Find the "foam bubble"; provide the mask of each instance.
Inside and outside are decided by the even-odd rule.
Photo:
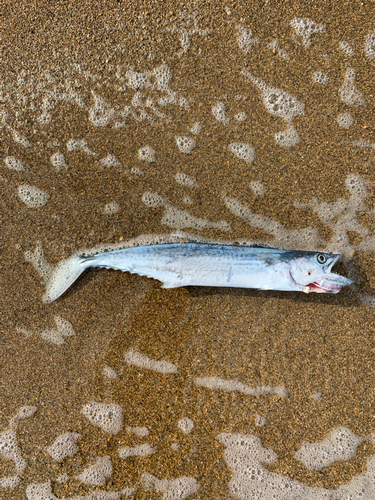
[[[12,428],[13,423],[15,423],[20,420],[33,416],[37,410],[37,406],[32,406],[27,405],[29,406],[24,406],[20,408],[18,412],[10,421],[10,425]]]
[[[17,143],[18,143],[24,147],[31,147],[31,143],[30,142],[26,137],[21,134],[16,130],[9,127],[13,137],[13,140]]]
[[[115,114],[115,110],[107,103],[105,101],[102,97],[98,95],[92,90],[92,94],[94,99],[94,104],[89,110],[89,121],[96,127],[103,127],[109,124]]]
[[[193,205],[194,203],[193,199],[189,196],[187,196],[183,198],[183,203],[185,203],[187,205]]]
[[[315,71],[313,74],[312,78],[313,82],[317,83],[321,85],[327,85],[329,81],[329,79],[328,75],[323,72],[319,71]]]
[[[29,484],[26,488],[26,492],[27,500],[59,500],[52,492],[51,482],[45,483],[35,483]]]
[[[90,156],[96,156],[96,153],[94,152],[89,148],[88,149],[87,142],[84,140],[78,140],[72,139],[68,141],[67,146],[67,150],[70,151],[81,151]]]
[[[155,448],[148,443],[147,443],[133,447],[123,447],[118,450],[118,453],[119,457],[123,459],[134,456],[138,456],[143,457],[151,455],[155,453],[157,453],[156,452]]]
[[[63,154],[59,152],[57,152],[52,155],[50,160],[52,165],[58,170],[61,170],[67,166],[66,163],[65,158]]]
[[[114,435],[122,430],[123,422],[123,411],[120,405],[114,404],[110,404],[98,403],[93,401],[83,407],[81,412],[92,424],[96,425],[106,432]]]
[[[168,88],[168,92],[167,96],[163,97],[158,100],[158,104],[161,106],[166,106],[170,104],[172,104],[176,102],[176,96],[177,94],[169,89]]]
[[[352,141],[351,143],[355,146],[366,149],[367,148],[375,150],[375,144],[373,143],[369,143],[368,141],[362,140],[358,140],[360,141]]]
[[[169,67],[165,65],[163,65],[158,67],[153,70],[153,75],[155,79],[157,87],[162,90],[166,89],[172,76],[171,71]]]
[[[295,454],[295,458],[303,463],[308,470],[319,470],[330,465],[336,461],[348,460],[356,455],[357,448],[364,440],[364,439],[354,434],[348,429],[344,427],[340,427],[333,430],[323,441],[316,443],[312,443],[304,442],[300,448]]]
[[[118,213],[120,210],[120,206],[116,201],[112,201],[105,205],[103,211],[104,214],[109,215]]]
[[[246,70],[243,70],[241,74],[251,81],[261,91],[263,102],[267,110],[273,115],[283,118],[285,121],[290,122],[297,116],[304,114],[304,105],[298,99],[286,92],[278,88],[268,86],[262,79],[256,77]]]
[[[150,207],[159,207],[164,205],[166,209],[163,217],[161,221],[162,224],[175,228],[181,229],[188,228],[192,228],[200,230],[202,229],[209,228],[218,229],[224,231],[230,231],[231,227],[229,223],[225,221],[213,222],[196,217],[185,211],[172,206],[161,196],[156,193],[146,192],[142,198],[143,203]]]
[[[179,97],[179,98],[178,102],[180,107],[187,109],[189,109],[189,105],[188,100],[184,97]]]
[[[150,162],[155,162],[155,151],[152,147],[147,145],[139,149],[138,154],[138,158],[143,161]]]
[[[52,329],[48,329],[38,332],[38,334],[41,338],[57,345],[61,345],[65,342],[65,338],[70,336],[75,335],[74,329],[69,321],[61,317],[56,315],[54,317],[57,328],[56,330]],[[34,333],[22,327],[16,327],[16,331],[29,337]]]
[[[255,425],[259,427],[263,427],[265,425],[266,421],[265,417],[264,417],[260,415],[256,415],[255,418]]]
[[[178,27],[174,26],[168,29],[168,31],[180,33],[181,50],[176,54],[180,57],[186,53],[191,43],[190,39],[191,35],[196,34],[201,36],[205,36],[213,31],[211,29],[207,29],[203,30],[199,28],[198,23],[197,17],[197,12],[193,12],[191,15],[185,12],[181,12],[180,16],[186,20],[182,27]],[[192,29],[187,29],[187,22],[193,23]]]
[[[261,182],[255,181],[250,182],[250,184],[253,193],[257,196],[262,196],[264,195],[266,191],[266,187]]]
[[[198,135],[201,131],[201,127],[202,128],[199,122],[195,122],[192,126],[193,127],[188,128],[188,131],[194,135]]]
[[[141,177],[145,175],[144,174],[140,169],[136,167],[132,167],[131,169],[131,173],[133,174]]]
[[[364,295],[360,294],[360,300],[362,304],[375,308],[375,297],[374,297],[370,295]]]
[[[322,398],[322,394],[320,392],[314,391],[312,394],[313,399],[317,400],[315,401],[320,401]]]
[[[235,120],[240,121],[238,122],[242,122],[246,120],[247,116],[245,112],[241,112],[239,113],[234,116]]]
[[[224,433],[219,435],[217,439],[226,447],[224,454],[225,461],[230,469],[232,474],[231,479],[228,484],[229,493],[235,497],[244,500],[251,500],[256,498],[258,500],[297,500],[317,498],[328,500],[328,491],[321,488],[311,488],[306,486],[302,483],[290,479],[284,475],[274,473],[267,470],[262,464],[274,464],[277,460],[277,455],[270,449],[265,449],[257,436]],[[316,496],[312,496],[315,492]]]
[[[368,189],[368,182],[358,175],[353,174],[349,174],[346,179],[345,184],[347,188],[350,192],[353,197],[360,198],[365,198],[369,196]]]
[[[274,387],[270,386],[264,386],[253,388],[250,387],[237,380],[228,380],[217,377],[200,377],[195,379],[195,384],[201,387],[205,387],[212,390],[222,390],[228,392],[240,392],[247,395],[257,396],[262,395],[272,394],[281,397],[288,397],[288,392],[286,388],[282,386],[278,386]]]
[[[55,315],[54,318],[58,332],[63,336],[65,337],[74,336],[75,332],[72,325],[69,321],[62,317],[58,315]]]
[[[166,200],[161,196],[156,193],[149,192],[145,192],[142,197],[142,200],[145,205],[149,207],[158,207],[163,206],[166,202]]]
[[[0,128],[7,127],[7,126],[6,122],[9,116],[8,112],[4,109],[3,109],[1,110],[0,111]]]
[[[261,216],[253,212],[236,199],[232,197],[223,196],[223,199],[230,212],[243,219],[247,220],[250,225],[263,230],[273,236],[275,240],[275,244],[280,247],[285,249],[304,248],[310,249],[315,248],[323,242],[318,232],[315,228],[306,228],[299,230],[285,228],[282,224],[268,217]]]
[[[126,427],[127,432],[128,432],[140,437],[145,437],[149,435],[149,430],[145,427]]]
[[[181,448],[180,447],[179,443],[176,442],[171,444],[171,449],[175,451],[177,451]]]
[[[196,143],[194,139],[186,136],[176,136],[175,138],[177,146],[180,151],[181,152],[187,154],[191,154],[192,150],[196,147]]]
[[[347,55],[350,57],[354,56],[355,54],[354,50],[353,49],[350,44],[346,41],[341,41],[339,44],[340,49]]]
[[[166,210],[164,215],[161,221],[162,224],[178,229],[182,229],[191,228],[198,230],[202,230],[208,228],[217,229],[223,231],[230,231],[231,227],[229,223],[225,221],[212,222],[205,219],[199,218],[192,215],[188,212],[166,204]]]
[[[51,329],[47,329],[40,332],[39,333],[40,337],[47,341],[57,345],[61,345],[66,342],[65,341],[63,336],[56,330]]]
[[[193,430],[194,424],[192,420],[186,417],[185,417],[181,419],[180,419],[177,424],[180,430],[185,434],[191,434],[189,433]]]
[[[98,458],[94,464],[86,468],[82,473],[75,477],[80,481],[86,484],[97,486],[104,486],[109,478],[112,476],[113,470],[110,457],[108,456],[104,456],[99,458]]]
[[[311,43],[311,36],[316,33],[323,33],[326,31],[326,27],[324,25],[316,23],[310,19],[306,18],[295,18],[289,23],[295,31],[297,36],[301,37],[305,47],[309,47]]]
[[[226,115],[226,110],[225,106],[223,102],[218,102],[217,104],[213,106],[211,110],[213,115],[217,121],[223,123],[223,124],[227,124],[230,122],[230,118]]]
[[[366,36],[364,48],[364,52],[366,56],[370,59],[371,59],[375,58],[375,33],[371,33]]]
[[[38,122],[42,125],[46,125],[50,123],[51,123],[52,119],[52,115],[50,113],[44,112],[46,113],[42,113],[37,119]]]
[[[42,279],[45,284],[51,275],[54,268],[49,264],[44,255],[43,249],[39,243],[34,252],[30,251],[26,251],[24,255],[26,260],[30,262],[38,273]]]
[[[249,145],[251,144],[245,143],[231,143],[228,147],[236,157],[245,161],[249,163],[253,162],[255,158],[255,152],[254,148]]]
[[[20,448],[19,447],[16,434],[14,430],[10,429],[0,433],[0,456],[13,461],[15,465],[18,475],[22,475],[23,472],[26,466],[26,462],[22,457]]]
[[[187,99],[171,89],[168,84],[171,77],[171,70],[166,66],[159,66],[152,71],[140,72],[136,72],[131,68],[126,74],[127,82],[127,86],[121,86],[116,90],[123,91],[128,91],[127,87],[132,88],[135,92],[131,101],[131,105],[124,106],[123,110],[117,111],[116,114],[122,118],[122,121],[115,121],[114,125],[116,128],[124,126],[126,124],[125,120],[129,115],[137,121],[147,120],[154,123],[157,119],[170,121],[169,117],[160,111],[156,105],[165,106],[178,103],[181,108],[189,109],[189,105]],[[146,90],[164,92],[164,95],[156,100],[153,91],[152,95],[147,95]],[[118,74],[118,78],[123,79]],[[153,79],[155,83],[151,83]]]
[[[46,192],[34,186],[26,184],[22,184],[17,188],[18,195],[22,202],[26,204],[30,208],[38,208],[44,206],[47,202],[50,197]]]
[[[339,95],[341,99],[346,105],[351,106],[359,106],[365,104],[365,100],[361,92],[356,88],[355,83],[356,74],[354,68],[349,68],[346,72],[344,81],[342,85],[339,90]]]
[[[354,477],[349,483],[341,485],[335,492],[336,497],[342,500],[360,499],[363,500],[372,500],[375,496],[374,478],[375,472],[375,457],[373,456],[367,460],[367,470],[361,474]]]
[[[189,187],[199,187],[199,186],[195,179],[182,172],[180,172],[176,174],[175,179],[178,184],[183,185]]]
[[[123,496],[128,497],[135,493],[135,488],[124,488],[123,490],[117,491],[95,490],[87,495],[82,496],[64,497],[65,500],[120,500]],[[29,484],[26,488],[26,494],[27,500],[61,500],[52,493],[51,481],[46,483],[35,483]]]
[[[159,480],[154,475],[147,473],[143,473],[141,476],[141,480],[145,489],[153,489],[163,494],[163,500],[182,500],[198,492],[199,484],[193,477],[182,476],[174,479],[165,479]]]
[[[134,71],[132,67],[126,72],[125,76],[127,80],[127,85],[134,90],[138,90],[147,88],[151,87],[150,76],[148,72],[143,73]],[[155,77],[157,81],[164,78],[160,74],[160,67],[158,72],[157,70]]]
[[[101,159],[100,162],[103,167],[117,167],[117,168],[121,167],[121,164],[113,154],[108,154],[105,158]]]
[[[325,242],[324,251],[338,253],[340,253],[347,257],[351,257],[354,250],[373,251],[375,242],[367,227],[363,225],[357,216],[357,212],[368,212],[365,200],[370,196],[368,190],[368,182],[357,174],[349,174],[346,179],[346,186],[351,195],[350,198],[340,198],[333,202],[321,202],[314,198],[308,203],[295,203],[295,207],[308,207],[315,211],[324,224],[328,225],[332,232],[332,236],[328,242]],[[359,244],[355,245],[350,243],[349,232],[354,231],[361,236],[361,240]]]
[[[62,462],[66,457],[72,457],[77,453],[78,449],[76,442],[81,438],[80,434],[72,432],[67,432],[57,437],[53,444],[45,448],[46,452],[50,455],[52,459],[58,462]]]
[[[273,53],[278,55],[281,59],[288,60],[290,60],[289,54],[283,49],[281,49],[277,40],[276,39],[271,42],[265,45],[270,51],[271,49]]]
[[[251,29],[247,29],[243,27],[239,26],[236,26],[237,32],[237,42],[240,49],[244,51],[245,54],[249,53],[253,45],[260,43],[258,38],[252,38],[252,33]]]
[[[55,481],[61,484],[62,484],[66,483],[69,479],[69,475],[67,473],[63,473],[57,477]]]
[[[27,337],[29,337],[33,335],[33,332],[26,329],[27,328],[19,327],[17,326],[15,329],[17,332],[18,333],[25,335]]]
[[[342,128],[348,129],[354,122],[352,115],[349,113],[342,113],[340,114],[339,114],[336,120],[337,124]]]
[[[296,129],[292,126],[291,126],[286,129],[286,130],[275,133],[274,136],[276,143],[283,147],[288,148],[292,147],[299,143],[300,142],[300,138],[298,133]]]
[[[106,365],[104,365],[102,369],[102,372],[103,376],[109,379],[114,380],[118,378],[118,376],[115,370],[112,368]]]
[[[20,480],[19,476],[15,475],[13,476],[6,476],[0,479],[0,488],[7,488],[12,489],[19,485]]]
[[[26,169],[25,168],[22,162],[16,158],[12,156],[7,156],[9,157],[5,157],[3,161],[4,161],[5,165],[10,169],[18,171],[23,171]]]
[[[126,352],[124,357],[126,362],[130,365],[133,365],[138,367],[144,369],[152,370],[157,372],[166,374],[173,373],[177,373],[178,369],[176,365],[172,363],[165,361],[160,361],[154,360],[148,357],[137,351],[134,350],[130,350]]]

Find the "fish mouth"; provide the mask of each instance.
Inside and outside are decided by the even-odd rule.
[[[341,291],[342,287],[347,286],[355,282],[350,279],[340,275],[333,273],[329,273],[331,274],[326,275],[321,279],[317,280],[312,283],[308,284],[307,286],[310,292],[321,293],[331,293],[335,294]]]
[[[355,282],[350,279],[340,275],[331,272],[332,267],[334,266],[341,256],[340,254],[334,254],[329,260],[326,265],[323,269],[325,274],[323,274],[322,278],[314,281],[313,283],[308,284],[309,291],[319,293],[331,293],[335,294],[341,291],[342,287],[347,286]]]
[[[311,292],[320,293],[329,293],[334,294],[339,293],[344,286],[352,285],[354,281],[350,279],[332,272],[331,271],[332,268],[340,258],[342,256],[339,254],[334,254],[328,259],[327,263],[324,267],[322,276],[314,281],[306,285],[305,286],[303,291],[307,293]]]

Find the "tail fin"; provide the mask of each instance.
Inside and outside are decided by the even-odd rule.
[[[92,260],[90,259],[86,259],[77,255],[73,255],[73,256],[60,262],[54,269],[46,285],[46,291],[42,299],[44,303],[48,303],[52,302],[62,295],[76,280],[86,268],[90,267]]]

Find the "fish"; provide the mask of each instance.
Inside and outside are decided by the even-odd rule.
[[[171,288],[193,286],[250,288],[262,290],[294,291],[322,293],[339,293],[343,287],[354,283],[351,279],[331,272],[332,268],[340,258],[340,254],[293,250],[285,250],[260,246],[245,246],[188,242],[145,245],[114,250],[87,256],[77,253],[62,261],[56,266],[47,282],[43,302],[48,303],[55,301],[73,284],[86,269],[96,267],[118,270],[153,278],[162,282],[162,288]]]

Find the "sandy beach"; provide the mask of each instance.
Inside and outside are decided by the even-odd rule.
[[[0,118],[1,254],[0,335],[0,499],[28,500],[197,499],[375,499],[375,341],[374,67],[375,51],[374,9],[370,2],[272,2],[126,2],[2,3]],[[91,249],[185,240],[214,241],[229,244],[266,244],[280,248],[341,253],[342,258],[334,270],[356,282],[336,295],[201,287],[162,289],[158,280],[106,269],[90,269],[61,297],[50,305],[42,302],[46,281],[59,261]]]

